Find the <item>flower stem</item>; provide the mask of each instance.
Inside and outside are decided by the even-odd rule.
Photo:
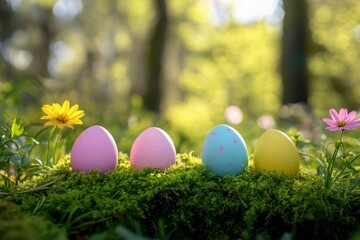
[[[327,172],[325,180],[325,186],[328,190],[329,189],[333,182],[332,180],[334,167],[337,156],[340,149],[341,148],[343,148],[343,141],[342,143],[344,132],[346,130],[342,130],[341,133],[339,141],[335,144],[335,148],[332,156],[331,157],[330,162],[327,168]],[[336,177],[335,179],[337,179]]]
[[[52,129],[49,136],[48,140],[47,153],[47,163],[46,161],[47,166],[50,166],[50,156],[51,158],[50,153],[50,145],[53,134],[56,128],[56,124]]]
[[[54,146],[52,160],[53,158],[53,164],[55,164],[59,161],[56,160],[55,162],[56,155],[56,153],[55,155],[57,149],[59,140],[60,132],[58,132],[56,136],[55,144]]]

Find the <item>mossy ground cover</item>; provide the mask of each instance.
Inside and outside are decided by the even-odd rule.
[[[137,171],[131,166],[127,155],[120,154],[117,170],[102,175],[95,171],[87,174],[71,171],[68,158],[51,170],[51,173],[33,179],[24,183],[21,188],[27,192],[9,195],[1,194],[0,234],[8,239],[144,239],[152,238],[163,239],[285,239],[347,239],[360,228],[360,189],[350,190],[345,186],[326,189],[322,178],[303,170],[296,176],[289,177],[270,172],[260,171],[250,168],[236,176],[219,177],[213,174],[201,164],[201,160],[189,154],[179,154],[175,165],[163,172],[155,169],[146,169]]]

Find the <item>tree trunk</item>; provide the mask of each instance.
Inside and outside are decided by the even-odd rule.
[[[307,5],[306,0],[283,0],[283,4],[285,15],[283,22],[283,34],[281,47],[282,51],[281,66],[281,72],[283,88],[282,97],[282,105],[301,103],[308,105],[308,82],[309,80],[307,66],[307,50],[308,26]]]
[[[149,50],[147,62],[147,69],[146,84],[147,84],[144,97],[144,106],[148,109],[157,113],[160,113],[160,108],[162,97],[161,77],[162,69],[162,59],[165,45],[168,20],[167,13],[166,0],[155,0],[155,2],[157,13],[157,20],[154,26],[153,34],[149,42]]]
[[[9,5],[4,1],[0,2],[0,48],[3,52],[5,45],[3,45],[11,36],[14,29],[13,19],[14,13],[11,9]],[[0,53],[0,72],[3,76],[7,77],[11,76],[12,72],[12,68],[10,64],[4,60]]]

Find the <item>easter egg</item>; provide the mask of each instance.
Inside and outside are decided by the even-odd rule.
[[[292,140],[284,133],[278,130],[274,129],[270,129],[263,133],[257,141],[254,147],[254,151],[253,158],[255,168],[265,170],[274,171],[285,174],[289,175],[293,175],[299,173],[300,162],[300,158],[296,147]]]
[[[248,153],[246,145],[244,140],[240,134],[233,128],[227,125],[223,124],[216,127],[208,133],[204,141],[202,149],[202,161],[204,165],[208,166],[210,170],[214,173],[219,176],[230,175],[236,175],[244,170],[248,163]]]
[[[174,144],[172,140],[168,134],[163,130],[159,128],[154,127],[150,127],[142,132],[135,140],[131,148],[130,157],[130,162],[134,167],[136,169],[151,168],[155,168],[164,169],[169,167],[175,163],[176,159],[176,152]]]
[[[104,128],[98,125],[94,125],[86,129],[78,136],[73,145],[71,152],[70,159],[72,170],[76,170],[85,172],[89,172],[93,170],[98,169],[102,173],[104,173],[115,169],[118,163],[118,150],[115,141],[110,133]]]

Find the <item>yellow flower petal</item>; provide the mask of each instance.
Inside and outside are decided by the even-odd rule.
[[[68,115],[71,116],[78,110],[78,104],[73,105],[70,109],[69,108]]]
[[[39,119],[44,120],[48,120],[54,118],[51,116],[43,116]]]
[[[56,103],[57,104],[53,104],[54,113],[57,115],[61,115],[62,111],[62,107],[58,104]]]
[[[44,105],[42,108],[43,112],[48,115],[54,115],[55,114],[53,110],[53,107],[50,105]]]
[[[78,111],[69,117],[72,119],[79,118],[80,118],[84,116],[85,115],[84,111]]]
[[[68,100],[65,100],[62,106],[62,113],[64,113],[69,111],[69,106],[70,104]]]
[[[69,119],[68,124],[77,124],[81,125],[84,123],[80,120],[76,119],[72,120],[70,120]]]

